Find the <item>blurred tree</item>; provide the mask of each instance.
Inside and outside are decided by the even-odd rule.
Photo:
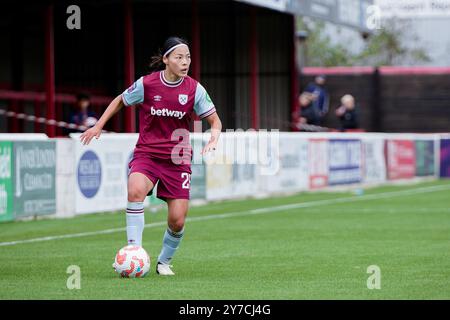
[[[353,55],[345,46],[339,43],[338,44],[334,44],[329,35],[325,31],[325,23],[320,21],[307,21],[310,23],[306,23],[301,19],[297,19],[297,30],[302,30],[308,37],[302,41],[302,45],[305,47],[300,51],[306,56],[302,59],[304,66],[349,66],[353,65]]]
[[[415,65],[424,62],[429,62],[430,58],[425,49],[421,47],[418,36],[413,31],[413,29],[408,21],[395,19],[391,19],[384,22],[383,28],[377,30],[367,38],[365,49],[356,57],[356,61],[360,64],[376,66],[405,65]],[[416,47],[410,45],[415,43]]]
[[[372,34],[365,37],[365,44],[363,50],[358,53],[352,52],[348,48],[353,39],[332,39],[326,32],[324,22],[308,20],[306,24],[303,19],[297,19],[297,29],[307,33],[308,37],[303,41],[305,47],[302,51],[306,56],[303,60],[304,66],[356,66],[360,65],[379,66],[383,65],[387,66],[392,65],[414,65],[430,61],[425,49],[421,47],[418,36],[412,31],[413,29],[408,21],[391,19],[384,22],[383,27]]]

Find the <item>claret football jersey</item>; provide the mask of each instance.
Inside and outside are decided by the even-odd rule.
[[[189,128],[193,111],[202,119],[216,112],[215,107],[204,87],[200,83],[188,76],[182,78],[176,82],[170,82],[165,79],[163,70],[142,77],[122,93],[122,99],[125,106],[141,104],[139,111],[139,137],[134,153],[144,153],[154,158],[171,159],[173,148],[177,146],[177,153],[180,146],[184,143],[182,155],[183,159],[191,158],[192,152],[189,142]]]

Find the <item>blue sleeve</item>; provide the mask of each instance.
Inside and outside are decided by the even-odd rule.
[[[200,83],[197,83],[197,86],[195,96],[194,110],[197,115],[198,115],[200,119],[207,117],[217,111],[216,110],[215,107],[213,103],[205,89]]]
[[[144,100],[144,95],[143,78],[141,77],[122,93],[122,100],[125,106],[130,106],[142,103]]]

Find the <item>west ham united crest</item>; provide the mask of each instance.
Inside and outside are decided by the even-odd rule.
[[[188,99],[188,95],[184,94],[179,94],[179,102],[181,105],[185,105],[187,103]]]

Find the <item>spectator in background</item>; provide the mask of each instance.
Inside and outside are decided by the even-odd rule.
[[[349,129],[358,129],[359,127],[357,113],[357,109],[355,104],[355,100],[353,96],[349,94],[345,94],[341,99],[341,104],[336,110],[336,115],[340,120],[341,124],[340,129],[342,131]]]
[[[309,83],[304,92],[310,92],[313,96],[313,105],[317,112],[319,116],[318,125],[322,125],[324,119],[328,112],[329,106],[329,95],[324,86],[326,81],[326,75],[317,75],[315,79],[314,83]]]
[[[302,124],[319,125],[320,123],[320,117],[318,112],[313,103],[314,101],[314,96],[312,93],[308,92],[304,92],[300,95],[299,99],[300,111],[300,123]]]
[[[71,113],[69,117],[69,122],[80,126],[82,125],[88,127],[94,126],[98,119],[97,115],[94,111],[90,110],[90,96],[85,93],[78,93],[76,99],[76,111]],[[83,130],[73,129],[66,129],[66,134],[77,132],[83,132]]]

